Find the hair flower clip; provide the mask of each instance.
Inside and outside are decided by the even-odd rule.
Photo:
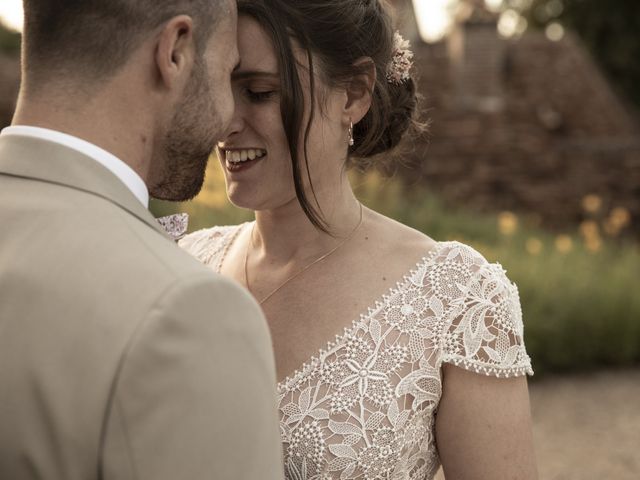
[[[392,84],[399,85],[410,79],[410,70],[413,65],[413,60],[414,55],[410,48],[410,42],[402,37],[402,36],[397,30],[394,34],[394,43],[392,59],[387,68],[387,81]]]

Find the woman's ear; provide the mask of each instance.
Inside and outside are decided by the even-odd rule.
[[[360,72],[352,77],[346,89],[346,101],[343,112],[346,124],[352,121],[356,125],[367,113],[371,107],[376,81],[376,71],[375,64],[371,58],[367,57],[362,57],[353,64]]]
[[[196,48],[193,33],[193,19],[186,15],[180,15],[171,19],[162,29],[157,39],[155,57],[155,63],[161,83],[169,89],[184,85],[191,76],[196,53]]]

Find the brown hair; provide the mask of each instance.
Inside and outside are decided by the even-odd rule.
[[[23,62],[30,84],[41,85],[49,79],[52,72],[63,73],[73,72],[74,76],[88,82],[108,78],[125,64],[130,55],[151,31],[175,16],[185,14],[193,17],[195,42],[200,53],[214,29],[223,4],[221,0],[24,0]]]
[[[370,57],[376,69],[376,83],[373,91],[371,108],[363,119],[354,126],[355,144],[349,148],[349,163],[365,167],[369,165],[372,156],[389,151],[399,144],[404,134],[413,126],[418,124],[415,118],[417,110],[416,86],[412,77],[398,85],[387,82],[387,68],[393,56],[393,26],[388,10],[381,0],[238,0],[238,13],[253,17],[272,38],[278,59],[281,82],[281,114],[291,156],[294,183],[298,201],[310,221],[319,229],[325,232],[329,231],[326,221],[309,200],[303,185],[303,168],[298,154],[299,134],[303,127],[303,97],[292,46],[294,40],[306,53],[309,66],[311,96],[309,120],[304,128],[303,152],[305,170],[312,194],[315,198],[307,161],[307,142],[314,114],[315,67],[313,59],[317,60],[319,74],[329,87],[343,87],[370,69],[372,64],[357,63],[364,57]]]

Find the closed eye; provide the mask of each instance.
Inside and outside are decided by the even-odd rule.
[[[246,89],[246,94],[249,99],[253,102],[259,103],[260,102],[266,101],[272,98],[276,93],[274,90],[270,91],[254,91],[250,89]]]

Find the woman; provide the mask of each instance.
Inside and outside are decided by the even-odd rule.
[[[198,231],[182,240],[181,246],[220,273],[243,283],[260,303],[271,328],[279,381],[279,403],[287,479],[432,479],[441,461],[447,479],[536,478],[525,373],[532,373],[523,342],[521,314],[517,291],[498,264],[490,264],[472,248],[456,242],[439,242],[362,206],[352,193],[345,167],[392,149],[412,124],[416,103],[415,86],[409,71],[411,54],[392,29],[388,14],[378,0],[239,1],[238,39],[241,62],[233,77],[236,112],[218,153],[225,173],[228,197],[235,205],[255,211],[255,222]]]

